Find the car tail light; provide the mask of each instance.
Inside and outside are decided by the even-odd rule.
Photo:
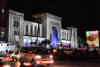
[[[36,58],[41,58],[41,56],[36,56]]]
[[[52,54],[51,56],[50,54],[50,58],[53,58]]]
[[[10,65],[6,65],[3,67],[10,67]]]

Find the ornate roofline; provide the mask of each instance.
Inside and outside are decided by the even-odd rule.
[[[22,13],[12,10],[6,10],[9,11],[11,13],[18,15],[24,16],[24,13]]]
[[[45,13],[38,14],[34,15],[30,15],[32,16],[43,15],[44,14],[49,16],[54,17],[58,19],[61,19],[62,21],[62,17],[57,16],[49,13],[47,12]]]

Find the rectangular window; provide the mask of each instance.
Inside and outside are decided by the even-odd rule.
[[[14,31],[14,35],[19,35],[19,32],[18,31]]]
[[[67,41],[68,39],[68,32],[67,34]]]
[[[4,35],[4,32],[1,32],[1,36],[3,39]]]
[[[26,25],[26,35],[28,35],[28,25]]]
[[[6,12],[4,11],[6,10],[2,9],[2,13]]]
[[[33,31],[32,33],[33,27],[31,26],[30,36],[31,35],[33,35]]]

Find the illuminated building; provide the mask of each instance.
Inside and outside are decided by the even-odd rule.
[[[38,43],[40,43],[44,40],[47,39],[51,41],[52,42],[48,45],[51,46],[52,44],[53,48],[57,48],[55,47],[59,46],[59,44],[57,44],[62,42],[62,47],[65,46],[69,46],[69,44],[71,44],[71,48],[78,48],[77,41],[77,28],[72,28],[74,27],[70,28],[70,27],[67,29],[62,29],[61,26],[62,28],[61,24],[62,26],[61,22],[62,18],[51,14],[49,13],[44,13],[40,14],[32,15],[30,16],[35,17],[39,16],[41,17],[43,21],[42,21],[40,25],[39,23],[39,34]],[[12,10],[8,10],[8,42],[12,44],[16,43],[14,44],[17,44],[15,45],[20,44],[20,46],[30,46],[30,44],[31,42],[35,42],[37,38],[36,35],[37,37],[37,33],[38,23],[24,20],[24,13],[17,12]]]

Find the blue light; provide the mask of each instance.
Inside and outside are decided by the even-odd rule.
[[[52,45],[54,49],[58,43],[58,33],[56,28],[54,27],[52,27],[51,31],[51,35],[50,39],[51,37],[51,41],[50,45]]]
[[[24,43],[26,43],[26,41],[28,40],[24,39]]]
[[[26,46],[27,44],[27,39],[24,39],[24,41],[23,45]]]
[[[31,43],[31,39],[29,39],[28,43]]]
[[[33,40],[33,43],[37,41],[35,40]]]
[[[37,43],[39,44],[40,41],[38,39]]]

